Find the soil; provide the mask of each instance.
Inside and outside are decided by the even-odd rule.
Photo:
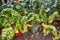
[[[43,32],[39,30],[35,33],[33,33],[30,31],[24,34],[22,37],[18,36],[14,36],[13,40],[52,40],[53,39],[53,35],[51,33],[47,36],[44,36]],[[58,20],[54,21],[53,25],[57,28],[57,32],[60,33],[60,21],[59,20],[57,21]]]

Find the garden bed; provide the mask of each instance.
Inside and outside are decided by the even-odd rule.
[[[33,33],[30,31],[26,33],[22,36],[21,37],[19,36],[14,36],[13,40],[52,40],[53,39],[53,35],[51,33],[47,36],[44,36],[43,32],[39,30],[35,33]],[[57,21],[54,21],[53,25],[55,25],[58,31],[57,31],[60,35],[60,20],[55,20]],[[59,40],[60,40],[60,39],[59,38]]]
[[[10,0],[6,2],[6,5],[5,3],[4,5],[5,2],[3,2],[4,0],[3,1],[2,0],[3,5],[1,3],[0,12],[0,35],[1,33],[0,38],[1,36],[0,40],[60,40],[59,37],[60,39],[60,17],[57,16],[59,16],[60,6],[59,8],[60,3],[58,6],[57,3],[58,5],[58,1],[54,0],[55,1],[50,4],[51,1],[47,1],[45,0],[43,3],[43,0],[42,1],[38,0],[37,2],[37,0],[33,1],[32,0],[26,1],[20,1],[22,2],[18,1],[15,1],[15,2],[11,0],[10,2]]]

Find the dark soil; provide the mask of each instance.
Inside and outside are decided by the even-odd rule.
[[[44,36],[43,32],[39,30],[35,33],[33,33],[30,31],[27,33],[26,33],[21,37],[14,36],[13,40],[52,40],[53,39],[53,35],[51,33],[47,36]],[[56,32],[60,33],[60,21],[56,21],[52,24],[57,28],[58,31]]]

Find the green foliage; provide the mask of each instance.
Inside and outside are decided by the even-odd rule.
[[[42,6],[39,8],[39,17],[41,22],[45,22],[47,19],[47,14],[44,9],[44,5],[40,5]]]
[[[12,40],[13,37],[15,33],[14,32],[11,27],[9,28],[4,28],[2,31],[2,36],[1,40]]]
[[[19,13],[11,8],[6,8],[5,10],[4,8],[0,14],[0,27],[7,28],[5,27],[10,27],[13,23],[15,26],[15,24],[18,20],[19,22],[21,17],[20,13]]]
[[[40,23],[36,23],[32,25],[31,31],[34,33],[37,31],[40,26]]]
[[[58,11],[56,11],[51,14],[53,15],[50,15],[48,19],[50,24],[52,24],[52,23],[56,18],[58,15]]]
[[[60,38],[60,34],[59,34],[52,39],[54,40],[59,40]]]
[[[60,0],[58,0],[59,2],[60,4]]]
[[[44,27],[43,31],[44,35],[45,36],[49,34],[50,33],[52,33],[55,37],[57,35],[57,31],[55,27],[51,25],[42,24]]]
[[[15,29],[19,30],[23,33],[25,33],[29,30],[27,30],[27,25],[25,24],[16,23]],[[22,30],[22,26],[23,24],[23,28]]]
[[[30,29],[34,33],[39,29],[39,27],[44,26],[43,32],[45,36],[48,35],[50,32],[55,36],[57,35],[57,31],[56,28],[53,25],[51,25],[58,15],[58,12],[56,11],[53,12],[51,11],[51,14],[49,16],[48,13],[46,12],[43,4],[39,4],[37,3],[38,1],[34,1],[34,4],[30,7],[29,8],[26,8],[18,4],[15,6],[15,8],[14,7],[8,8],[6,6],[3,7],[3,10],[1,11],[1,13],[0,13],[0,28],[5,28],[2,30],[3,32],[2,32],[2,36],[3,38],[2,39],[5,40],[5,39],[8,40],[8,39],[10,40],[13,37],[15,31],[16,32],[16,30],[20,30],[20,32],[25,33],[28,32],[27,28],[28,28],[29,25]],[[15,28],[14,30],[10,29],[11,25],[14,25],[14,28]],[[36,9],[38,10],[38,13],[33,12],[36,11]],[[31,24],[29,24],[29,21],[33,20],[32,21]],[[48,23],[44,23],[47,22],[48,19]],[[28,4],[27,7],[30,5]],[[38,6],[38,8],[35,7]],[[28,9],[28,11],[26,9]],[[30,11],[29,13],[28,11]],[[13,33],[11,34],[11,32]],[[12,37],[11,37],[12,34]],[[22,25],[24,25],[22,26]],[[22,29],[22,28],[24,28]],[[15,29],[17,29],[15,30]],[[6,36],[6,35],[8,35]],[[36,4],[37,3],[37,4]],[[38,4],[38,5],[37,4]],[[33,10],[32,10],[33,9]],[[32,12],[31,11],[32,11]],[[31,13],[30,13],[31,12]],[[41,23],[42,22],[42,23]],[[42,28],[41,28],[42,29]],[[5,36],[4,35],[5,35]],[[10,37],[11,37],[11,38]]]

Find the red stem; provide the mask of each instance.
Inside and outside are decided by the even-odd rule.
[[[2,29],[0,27],[0,34],[2,34]]]
[[[24,30],[24,24],[22,24],[22,30]]]
[[[19,29],[17,34],[16,32],[16,36],[22,36],[23,35],[21,31]]]
[[[48,20],[44,23],[48,25],[49,21],[50,20]]]
[[[29,23],[29,25],[31,25],[33,20],[30,20]]]
[[[27,26],[27,30],[29,31],[30,30],[30,26]]]

